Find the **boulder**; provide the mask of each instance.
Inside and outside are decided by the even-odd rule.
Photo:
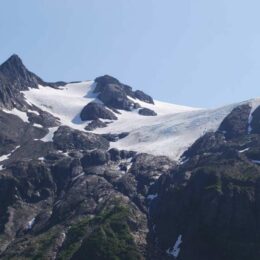
[[[96,87],[94,92],[99,93],[98,98],[107,106],[116,109],[120,109],[130,111],[133,109],[139,108],[140,105],[128,98],[130,97],[134,99],[137,98],[145,102],[153,104],[152,98],[148,95],[141,91],[133,91],[131,87],[127,85],[123,84],[118,80],[110,76],[106,75],[105,76],[99,77],[95,79]]]
[[[140,108],[138,112],[140,115],[147,116],[157,116],[157,113],[150,109],[146,108],[142,108],[141,109]]]
[[[95,151],[88,152],[85,154],[81,160],[83,167],[94,166],[98,165],[102,165],[108,162],[110,158],[110,157],[109,153],[103,150],[93,150]]]
[[[154,102],[151,96],[150,96],[146,94],[142,91],[138,90],[137,89],[134,93],[135,97],[140,100],[147,103],[154,104]]]
[[[120,85],[112,84],[108,84],[98,96],[98,97],[106,106],[111,107],[116,109],[120,109],[130,111],[134,108],[134,102],[129,99],[128,98],[126,94]]]
[[[113,148],[108,151],[110,155],[111,160],[114,161],[119,161],[121,158],[120,154],[120,150],[116,149],[117,148]]]
[[[90,102],[92,103],[88,103],[83,109],[80,114],[80,117],[82,121],[95,120],[99,119],[99,118],[112,120],[116,120],[117,118],[114,114],[114,113],[107,109],[103,104],[94,102]]]
[[[107,126],[107,123],[100,121],[102,120],[97,119],[96,120],[92,120],[85,128],[85,130],[90,131],[92,131],[96,129],[97,128],[103,128]]]

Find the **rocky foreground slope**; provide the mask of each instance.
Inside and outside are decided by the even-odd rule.
[[[63,82],[47,83],[31,72],[27,70],[18,56],[14,55],[0,66],[0,203],[0,259],[7,259],[176,259],[192,260],[225,259],[259,259],[260,189],[260,108],[258,99],[213,110],[201,110],[157,102],[142,91],[136,91],[111,76],[102,76],[91,82],[67,83]]]

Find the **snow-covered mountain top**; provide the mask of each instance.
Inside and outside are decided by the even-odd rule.
[[[137,108],[130,111],[120,110],[120,114],[117,114],[118,120],[102,120],[109,123],[107,127],[94,130],[93,132],[100,134],[129,132],[128,136],[115,142],[111,142],[111,147],[149,153],[156,155],[166,155],[173,159],[177,160],[180,156],[195,140],[208,131],[215,131],[219,126],[223,119],[230,113],[233,108],[240,104],[233,104],[215,109],[200,109],[161,102],[155,100],[153,105],[137,100],[142,107],[146,107],[156,112],[158,116],[140,116]],[[79,117],[82,108],[90,102],[100,102],[97,97],[98,93],[93,93],[96,84],[92,81],[84,81],[86,82],[73,83],[57,88],[39,86],[38,89],[32,88],[27,91],[23,91],[26,101],[59,118],[62,125],[67,125],[73,128],[85,131],[84,128],[88,125],[89,121],[83,122]],[[252,106],[252,110],[260,104],[260,97],[240,103],[248,103]],[[135,101],[132,97],[127,97],[131,100]]]
[[[174,159],[178,159],[181,154],[199,137],[207,131],[212,131],[216,130],[223,119],[237,104],[234,104],[216,109],[200,109],[182,106],[156,101],[152,105],[141,101],[137,101],[141,106],[149,108],[156,112],[157,116],[147,117],[138,115],[137,109],[130,111],[120,110],[120,114],[117,114],[118,120],[112,121],[104,128],[99,128],[93,131],[100,134],[129,132],[128,136],[116,142],[111,143],[111,147],[122,149],[134,150],[140,152],[145,152],[156,155],[166,155]],[[94,81],[84,81],[86,82],[73,83],[57,88],[39,86],[38,89],[33,88],[23,92],[27,102],[36,106],[46,111],[59,118],[62,124],[76,129],[83,130],[89,122],[87,121],[83,122],[79,116],[81,111],[84,106],[93,101],[100,102],[97,98],[97,93],[93,93],[95,86]],[[258,103],[258,101],[252,100],[252,103]],[[110,120],[102,120],[107,122]]]
[[[92,81],[86,81],[84,82],[67,84],[67,85],[57,88],[39,86],[39,89],[32,88],[27,91],[23,91],[24,96],[29,104],[33,104],[45,111],[49,112],[60,119],[61,123],[77,129],[84,130],[84,127],[90,122],[83,122],[79,116],[82,108],[92,101],[101,102],[97,98],[97,93],[93,93],[96,84]],[[128,130],[136,128],[137,124],[132,123],[138,121],[138,126],[143,125],[150,124],[151,121],[158,120],[158,118],[144,117],[139,115],[136,109],[132,111],[120,111],[121,115],[116,115],[121,119],[114,123],[113,131],[119,132],[127,128],[118,126],[122,125],[126,125],[126,121],[134,120],[131,124],[127,126]],[[149,104],[138,100],[138,102],[141,106],[149,108],[153,110],[160,116],[184,112],[198,110],[194,108],[183,106],[157,101],[153,104]],[[130,97],[127,97],[131,100],[134,100]],[[103,131],[109,130],[109,127]],[[114,127],[118,130],[115,131]]]

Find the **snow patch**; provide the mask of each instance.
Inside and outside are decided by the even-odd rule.
[[[8,154],[0,156],[0,162],[7,160],[11,155],[11,153]]]
[[[73,178],[72,177],[72,181],[74,181],[79,178],[85,174],[83,171],[82,173],[78,175]]]
[[[32,228],[35,222],[35,218],[33,218],[27,223],[26,227],[26,231],[27,230],[33,229]]]
[[[158,197],[158,194],[151,194],[147,196],[147,199],[152,200],[153,200]]]
[[[17,116],[24,121],[24,122],[29,123],[29,120],[26,112],[21,111],[15,108],[11,110],[4,109],[2,110],[6,113],[12,114]]]
[[[44,142],[52,142],[53,140],[54,133],[58,130],[59,127],[51,127],[53,128],[48,128],[49,131],[47,135],[41,139],[40,140]]]
[[[166,252],[170,255],[171,255],[175,258],[177,258],[180,252],[180,245],[182,242],[182,235],[179,235],[177,240],[174,245],[172,249],[170,247]]]
[[[178,165],[182,165],[188,162],[189,160],[189,158],[183,158],[185,157],[181,158],[180,158],[178,162],[177,161]]]
[[[74,83],[68,84],[59,88],[55,88],[44,86],[39,85],[38,89],[34,88],[23,92],[26,100],[45,111],[50,112],[53,116],[58,117],[63,125],[67,125],[75,129],[84,130],[84,128],[87,124],[87,122],[83,122],[80,118],[80,113],[83,108],[90,102],[94,101],[98,95],[93,92],[96,84],[91,81],[84,81],[86,82]]]
[[[8,154],[0,156],[0,162],[4,161],[8,159],[9,159],[12,154],[13,153],[19,148],[21,147],[19,146],[17,146]]]
[[[240,152],[238,153],[243,153],[249,150],[251,148],[246,148],[238,151]]]
[[[28,109],[28,112],[33,113],[39,116],[40,115],[38,111],[36,111]]]
[[[134,163],[130,163],[126,166],[127,172],[131,169],[131,168],[133,164]]]
[[[260,160],[252,160],[253,163],[260,164]]]
[[[33,125],[34,127],[43,128],[43,126],[39,124],[35,123]]]

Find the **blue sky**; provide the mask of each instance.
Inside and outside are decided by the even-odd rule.
[[[204,107],[214,107],[255,97],[260,95],[260,1],[254,0],[218,0],[212,1],[204,0],[69,0],[2,0],[0,4],[0,61],[2,62],[12,54],[17,53],[23,60],[27,67],[47,81],[63,80],[67,81],[91,79],[104,74],[109,74],[114,76],[137,89],[141,89],[160,100],[186,105]]]

